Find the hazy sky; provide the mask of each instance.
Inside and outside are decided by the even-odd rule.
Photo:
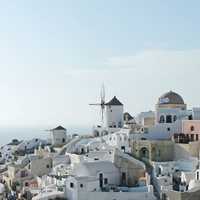
[[[87,104],[99,101],[99,93],[101,85],[105,83],[107,100],[116,95],[125,105],[125,110],[134,115],[140,111],[153,110],[158,97],[167,91],[173,90],[181,94],[189,106],[200,106],[200,25],[200,14],[199,10],[200,1],[174,0],[96,0],[32,0],[1,1],[0,4],[0,126],[32,126],[64,124],[69,125],[92,125],[99,114],[99,109],[93,109]]]

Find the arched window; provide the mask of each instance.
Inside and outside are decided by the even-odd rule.
[[[140,149],[140,157],[143,158],[149,158],[149,150],[145,147],[144,147]]]
[[[191,125],[190,130],[193,131],[195,130],[193,125],[192,127]]]
[[[162,114],[160,117],[160,123],[165,123],[165,118]]]
[[[173,121],[175,122],[177,120],[177,116],[175,115],[174,114]]]
[[[172,115],[167,115],[166,118],[166,123],[172,123]]]

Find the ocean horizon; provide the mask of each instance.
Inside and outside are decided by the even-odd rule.
[[[48,130],[51,128],[37,127],[0,127],[0,146],[2,146],[9,143],[14,139],[18,139],[19,141],[24,140],[28,140],[34,138],[47,139],[50,137],[50,133]],[[92,131],[92,127],[82,126],[68,126],[70,127],[64,126],[67,130],[67,134],[80,134],[78,135],[86,134],[90,134]]]

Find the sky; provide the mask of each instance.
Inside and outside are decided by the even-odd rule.
[[[169,90],[173,90],[181,95],[190,108],[200,106],[200,86],[199,82],[200,70],[200,29],[199,25],[200,17],[199,9],[200,1],[172,0],[165,1],[161,0],[108,0],[56,0],[30,0],[6,1],[0,0],[0,123],[0,127],[6,126],[10,127],[21,126],[41,126],[45,127],[63,124],[67,126],[91,126],[101,117],[99,108],[90,107],[88,103],[97,103],[100,99],[100,88],[104,82],[107,101],[115,95],[124,105],[124,109],[134,115],[142,111],[154,110],[156,102],[161,95]]]

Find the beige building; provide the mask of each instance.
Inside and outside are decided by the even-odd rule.
[[[116,149],[115,152],[114,159],[114,163],[120,171],[121,177],[121,181],[119,182],[123,183],[128,186],[131,187],[135,186],[141,179],[143,179],[146,185],[148,182],[148,178],[146,174],[146,168],[143,162],[137,160],[128,155],[127,155]]]
[[[145,161],[172,161],[174,157],[174,144],[172,141],[164,140],[157,141],[143,140],[137,140],[139,141],[135,141],[131,144],[132,154],[137,158],[139,158]]]
[[[182,159],[187,159],[190,157],[199,157],[200,147],[200,141],[190,142],[188,144],[182,143],[176,143],[172,141],[168,140],[140,140],[136,140],[138,141],[134,141],[130,144],[131,146],[131,151],[134,156],[135,157],[143,160],[149,162],[154,161],[161,162],[177,160]]]
[[[3,175],[3,179],[6,183],[8,187],[9,188],[16,187],[16,188],[19,192],[23,186],[23,184],[25,181],[33,179],[33,177],[29,170],[25,168],[21,168],[23,167],[20,165],[10,165],[9,167],[8,165],[8,170]]]
[[[30,170],[31,174],[33,174],[35,176],[40,176],[50,173],[53,164],[51,163],[53,162],[51,157],[45,157],[47,158],[42,158],[34,160],[30,163],[28,167]]]
[[[200,190],[193,190],[195,191],[184,192],[170,191],[163,195],[163,199],[176,200],[199,200],[200,198]]]
[[[52,168],[52,158],[48,157],[46,158],[41,158],[33,160],[27,165],[26,166],[13,164],[8,166],[8,170],[3,174],[3,179],[7,184],[8,187],[11,188],[14,186],[19,191],[20,191],[22,187],[27,186],[30,181],[34,181],[37,176],[41,176],[49,173]]]

